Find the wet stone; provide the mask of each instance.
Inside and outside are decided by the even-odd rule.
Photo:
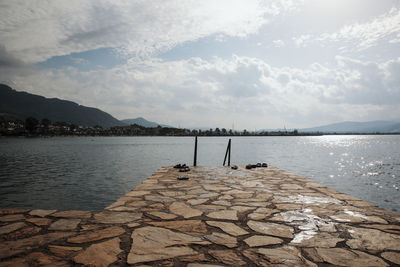
[[[371,251],[381,251],[386,249],[391,250],[395,250],[400,251],[400,236],[389,233],[386,233],[378,230],[372,229],[366,229],[350,227],[348,231],[353,239],[348,240],[346,243],[348,246],[354,249],[364,250]]]
[[[2,238],[6,240],[10,240],[24,238],[29,236],[34,235],[40,232],[41,230],[41,228],[37,227],[26,227],[28,228],[23,228],[19,230],[12,232],[2,237]]]
[[[85,250],[73,258],[75,262],[90,266],[107,266],[113,263],[118,260],[118,254],[122,252],[120,248],[120,238],[113,238],[113,239],[103,242],[91,245]]]
[[[7,215],[12,214],[25,213],[29,211],[30,210],[22,209],[0,209],[0,215]]]

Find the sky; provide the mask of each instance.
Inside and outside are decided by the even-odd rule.
[[[400,120],[400,1],[384,0],[285,0],[277,1],[233,0],[203,1],[147,0],[134,1],[36,0],[0,0],[0,81],[19,91],[70,100],[86,106],[97,107],[119,119],[142,117],[160,123],[183,127],[217,127],[239,129],[304,128],[345,121]]]

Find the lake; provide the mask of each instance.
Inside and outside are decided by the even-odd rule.
[[[54,138],[0,138],[0,208],[32,208],[67,210],[74,209],[99,211],[129,191],[162,166],[173,165],[180,163],[193,164],[194,137],[58,137]],[[250,163],[265,162],[348,194],[352,195],[390,210],[400,212],[400,136],[322,136],[300,137],[232,137],[231,164],[244,165]],[[222,165],[225,152],[229,137],[198,137],[198,165],[209,166],[218,166]]]

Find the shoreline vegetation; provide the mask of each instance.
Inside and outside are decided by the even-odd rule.
[[[167,127],[146,127],[135,124],[124,126],[116,126],[105,128],[98,125],[93,127],[83,126],[79,126],[64,122],[57,122],[53,123],[47,119],[43,119],[40,121],[33,117],[29,117],[24,121],[19,120],[13,121],[8,121],[4,120],[0,121],[0,136],[5,137],[44,137],[67,136],[311,136],[334,135],[400,135],[400,132],[390,133],[385,133],[377,132],[373,133],[353,132],[300,132],[296,130],[258,131],[248,131],[246,130],[240,131],[229,129],[219,128],[204,130]]]

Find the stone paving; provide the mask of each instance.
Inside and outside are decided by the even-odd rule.
[[[236,171],[226,167],[196,167],[184,174],[171,167],[163,167],[136,188],[99,213],[84,211],[29,210],[0,209],[0,266],[72,266],[77,265],[102,266],[229,266],[400,266],[400,215],[380,208],[354,197],[336,191],[274,167],[247,170],[241,167]],[[188,176],[189,180],[177,180],[181,175]]]

